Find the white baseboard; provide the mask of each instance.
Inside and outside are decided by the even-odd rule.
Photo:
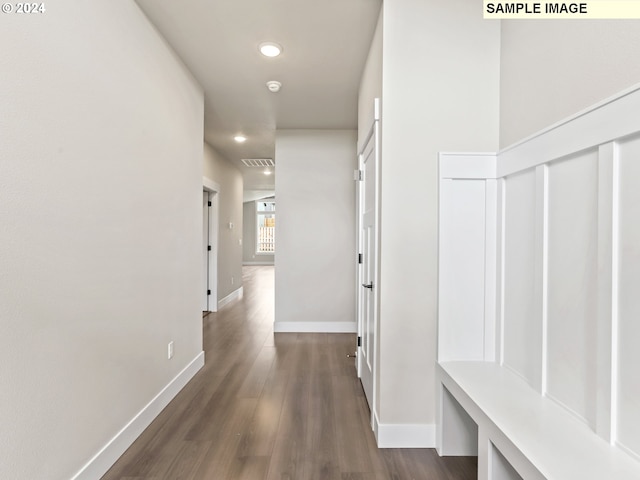
[[[234,291],[220,300],[218,302],[218,309],[222,308],[223,307],[233,301],[237,299],[239,299],[243,297],[243,287],[240,287]]]
[[[204,365],[204,352],[200,352],[176,377],[172,380],[125,426],[70,480],[95,480],[101,478],[149,425]]]
[[[304,322],[274,322],[274,333],[356,333],[357,329],[356,322]]]
[[[436,448],[436,424],[380,424],[376,414],[374,414],[374,424],[373,428],[376,439],[379,448]]]
[[[244,263],[243,261],[243,266],[274,266],[274,261],[265,261],[259,262],[261,261],[245,261]]]

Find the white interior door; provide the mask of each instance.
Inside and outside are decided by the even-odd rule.
[[[359,346],[357,358],[358,362],[358,371],[368,403],[372,413],[372,421],[375,408],[375,398],[377,354],[378,283],[378,264],[379,252],[378,229],[378,185],[380,154],[379,147],[379,102],[376,98],[374,119],[372,126],[359,157],[361,177],[359,198],[360,202],[360,220],[359,243],[362,256],[359,274],[358,313],[358,325]]]

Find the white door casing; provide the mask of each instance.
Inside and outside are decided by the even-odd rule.
[[[202,293],[203,294],[202,301],[202,311],[205,312],[209,311],[209,265],[210,261],[209,256],[209,245],[210,247],[209,238],[209,207],[209,192],[203,189],[203,239],[202,246],[203,250],[202,273],[202,280],[203,284]]]
[[[220,186],[215,182],[203,176],[203,311],[217,312],[218,306],[217,290],[218,282],[218,242],[219,220],[219,198]],[[207,246],[211,247],[210,251]]]
[[[379,261],[379,174],[380,156],[379,133],[379,99],[375,99],[374,118],[369,132],[359,155],[359,163],[360,179],[358,192],[359,204],[359,227],[358,244],[362,255],[358,278],[357,309],[359,346],[357,354],[358,373],[372,414],[372,426],[375,407],[377,352]]]

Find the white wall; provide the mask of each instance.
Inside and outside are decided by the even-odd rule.
[[[219,184],[221,189],[219,193],[219,206],[218,285],[218,300],[222,299],[242,286],[242,253],[243,223],[243,180],[242,175],[238,168],[220,154],[208,144],[204,142],[204,153],[203,176]],[[231,229],[229,223],[233,225]]]
[[[533,20],[502,21],[502,34],[500,141],[501,147],[506,147],[544,128],[615,94],[621,90],[640,82],[640,64],[637,60],[640,55],[640,20],[595,20],[591,21]]]
[[[202,350],[200,294],[203,92],[133,2],[57,0],[41,15],[3,15],[0,32],[2,84],[0,91],[0,245],[0,327],[3,347],[0,351],[0,478],[18,480],[71,478]],[[167,343],[175,341],[175,358],[167,361]]]
[[[251,201],[243,203],[243,264],[246,265],[274,265],[274,254],[256,254],[257,240],[257,229],[256,206],[256,201]]]
[[[437,277],[437,152],[442,151],[494,151],[498,145],[499,58],[500,34],[499,23],[484,21],[475,0],[398,0],[383,3],[382,144],[381,222],[380,351],[378,418],[382,425],[418,425],[428,440],[435,442],[435,397],[434,368],[436,356]]]
[[[383,12],[381,8],[376,27],[363,72],[359,89],[358,104],[358,152],[362,149],[365,140],[369,132],[374,116],[374,98],[382,98],[383,54]]]
[[[278,166],[278,175],[276,179],[277,214],[276,230],[277,248],[275,266],[275,331],[310,329],[317,331],[355,331],[355,206],[355,184],[352,173],[356,167],[356,131],[306,130],[283,130],[276,133],[276,155]]]

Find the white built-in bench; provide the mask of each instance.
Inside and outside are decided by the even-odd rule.
[[[623,93],[497,154],[440,154],[440,219],[438,359],[436,373],[438,393],[437,448],[440,455],[478,455],[478,480],[554,479],[559,480],[640,479],[640,86]]]
[[[555,402],[538,394],[525,382],[515,374],[493,362],[447,362],[439,365],[439,379],[443,388],[443,436],[440,448],[441,455],[479,455],[479,479],[509,480],[518,478],[571,480],[640,479],[640,463],[595,434],[588,426]],[[466,413],[477,427],[458,418]],[[459,450],[461,445],[468,446],[470,450]],[[466,412],[459,412],[460,405]]]

